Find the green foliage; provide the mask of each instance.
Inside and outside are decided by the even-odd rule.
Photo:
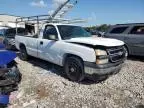
[[[109,29],[110,25],[105,24],[101,24],[103,25],[97,26],[85,27],[86,29],[90,31],[97,30],[103,32],[105,32]]]

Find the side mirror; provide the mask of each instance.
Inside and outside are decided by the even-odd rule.
[[[58,40],[56,35],[49,35],[49,40],[53,40],[57,41]]]

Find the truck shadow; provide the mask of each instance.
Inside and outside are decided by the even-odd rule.
[[[144,56],[130,56],[129,55],[128,60],[136,61],[139,61],[144,62]]]
[[[32,65],[43,69],[47,71],[47,73],[43,73],[46,74],[49,74],[49,72],[57,75],[62,77],[66,79],[68,79],[65,73],[64,72],[63,67],[61,67],[59,66],[46,61],[33,57],[30,57],[29,60],[30,61],[26,61],[31,64],[32,64]],[[92,79],[86,77],[82,82],[79,83],[82,84],[87,85],[100,83],[106,80],[108,78],[102,78],[102,79],[98,81],[94,80],[90,80]],[[44,74],[42,73],[44,72],[42,72],[39,74]],[[19,53],[16,54],[19,56]],[[76,81],[75,83],[77,83]]]

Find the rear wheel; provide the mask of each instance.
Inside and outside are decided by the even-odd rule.
[[[84,67],[81,59],[80,59],[76,57],[68,57],[66,60],[64,67],[65,72],[68,78],[72,81],[80,82],[81,81],[84,79]]]
[[[21,46],[23,47],[20,47],[20,59],[26,61],[28,60],[28,56],[25,46]]]

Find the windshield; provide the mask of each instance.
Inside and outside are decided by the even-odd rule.
[[[61,37],[63,40],[68,39],[82,37],[91,37],[91,34],[86,31],[86,30],[81,27],[77,26],[63,25],[58,25],[58,27]]]

